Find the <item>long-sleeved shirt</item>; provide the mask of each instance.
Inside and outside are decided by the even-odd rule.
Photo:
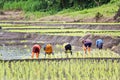
[[[102,39],[98,39],[96,42],[96,46],[97,45],[103,44],[103,40]]]

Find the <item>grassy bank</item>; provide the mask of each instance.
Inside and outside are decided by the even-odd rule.
[[[102,17],[109,18],[113,17],[116,13],[119,7],[118,6],[119,2],[120,3],[119,1],[115,1],[117,2],[105,4],[101,6],[87,9],[81,10],[76,10],[72,8],[67,9],[63,9],[63,10],[58,12],[55,14],[51,14],[48,12],[33,12],[32,14],[29,12],[27,12],[26,16],[30,17],[30,16],[34,15],[35,17],[33,18],[38,18],[39,16],[39,18],[47,16],[61,16],[66,17],[66,16],[71,18],[84,19],[94,18],[98,12],[102,15],[104,16]]]
[[[94,18],[98,12],[106,18],[110,18],[114,16],[118,9],[118,6],[120,2],[119,0],[112,0],[108,3],[107,4],[103,4],[103,5],[90,8],[91,7],[87,8],[81,9],[77,7],[64,8],[60,10],[52,8],[50,10],[50,6],[48,6],[48,9],[41,10],[37,10],[38,9],[37,7],[41,4],[37,5],[37,2],[35,2],[32,4],[33,3],[29,1],[31,0],[27,1],[22,1],[22,0],[18,2],[8,2],[4,3],[3,9],[2,9],[3,11],[6,10],[4,11],[9,10],[16,10],[14,11],[18,10],[17,11],[21,10],[24,11],[24,15],[27,20],[31,19],[32,20],[39,20],[39,19],[44,17],[48,17],[46,20],[46,21],[49,20],[49,17],[47,16],[62,16],[63,18],[65,17],[69,17],[73,19],[85,19]],[[27,6],[22,6],[24,4]],[[55,7],[58,8],[58,7],[59,6]],[[34,10],[35,8],[36,10]],[[28,4],[30,5],[27,5]],[[29,7],[30,6],[32,7]]]
[[[99,12],[104,16],[106,17],[110,17],[114,16],[116,12],[118,9],[117,3],[112,3],[114,4],[109,3],[109,4],[102,5],[102,6],[89,9],[85,9],[81,11],[80,10],[76,11],[74,11],[70,9],[64,10],[58,13],[57,15],[69,16],[75,18],[73,17],[77,18],[76,17],[84,18],[88,18],[95,17],[96,13]]]

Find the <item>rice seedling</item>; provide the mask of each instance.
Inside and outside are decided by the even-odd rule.
[[[33,26],[19,25],[12,25],[8,24],[10,25],[5,24],[7,25],[1,24],[2,25],[2,29],[5,31],[10,32],[22,32],[33,33],[46,34],[53,35],[57,35],[72,36],[83,36],[87,33],[95,34],[100,35],[104,35],[115,36],[119,36],[120,32],[120,30],[97,30],[91,29],[93,30],[85,29],[81,29],[72,27],[74,28],[70,27],[60,26]],[[89,22],[89,25],[119,25],[120,24],[107,24],[103,23],[103,24],[102,23],[98,24],[92,23],[90,24]],[[71,23],[65,23],[66,25]],[[85,25],[87,24],[83,24],[83,23],[80,25]],[[76,25],[80,23],[75,23]],[[108,27],[110,26],[105,26]],[[74,24],[73,22],[72,24]],[[117,26],[113,26],[115,27]]]
[[[57,80],[55,79],[62,80],[77,80],[75,79],[84,80],[82,79],[87,80],[93,79],[102,80],[102,79],[109,80],[118,80],[120,79],[119,75],[120,77],[119,69],[120,71],[120,63],[116,61],[113,62],[109,60],[110,61],[106,61],[102,60],[100,62],[93,60],[83,60],[85,61],[77,60],[71,60],[69,61],[45,61],[35,62],[37,61],[29,62],[25,61],[21,62],[20,61],[16,62],[4,62],[4,61],[0,63],[0,72],[1,72],[0,76],[2,80],[6,79],[13,80],[31,80],[35,79],[38,80],[40,79],[45,80]]]

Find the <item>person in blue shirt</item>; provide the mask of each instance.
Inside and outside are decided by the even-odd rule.
[[[98,49],[102,49],[103,47],[103,40],[101,39],[97,39],[96,42],[96,46]]]

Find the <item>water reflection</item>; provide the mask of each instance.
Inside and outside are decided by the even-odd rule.
[[[29,47],[23,48],[25,47],[15,46],[4,46],[0,47],[0,59],[6,60],[15,59],[19,59],[27,57],[27,58],[31,56],[31,51]]]

